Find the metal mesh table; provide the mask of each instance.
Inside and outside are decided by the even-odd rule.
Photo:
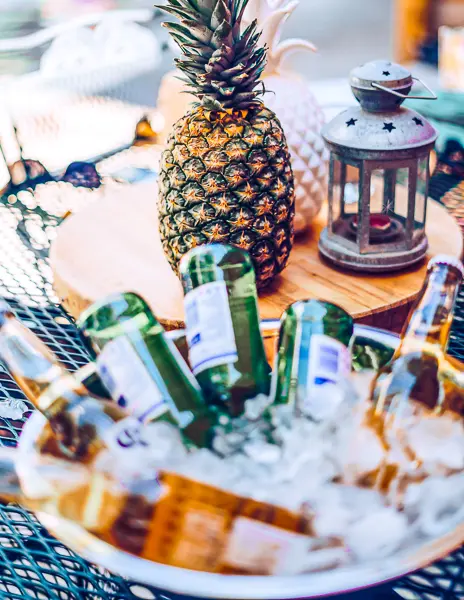
[[[13,310],[57,355],[70,370],[74,371],[89,360],[89,355],[73,322],[60,307],[52,288],[51,273],[47,262],[48,248],[54,229],[60,222],[59,215],[88,201],[90,196],[69,184],[50,182],[33,191],[4,195],[0,200],[0,294],[7,299]],[[22,508],[12,504],[0,506],[0,599],[11,600],[26,598],[49,600],[88,600],[177,599],[179,596],[123,579],[83,560],[47,533],[34,516]],[[426,571],[419,572],[393,584],[347,596],[345,598],[392,600],[402,597],[408,600],[456,600],[464,597],[464,551],[460,550]],[[453,355],[464,360],[464,290],[460,296],[449,349]],[[15,446],[23,424],[31,413],[27,412],[21,420],[0,419],[0,445]],[[0,367],[0,399],[16,398],[24,400],[24,396],[6,370]],[[130,155],[131,151],[125,151],[125,161]]]

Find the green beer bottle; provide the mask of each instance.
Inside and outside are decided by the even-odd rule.
[[[191,366],[209,402],[223,409],[230,417],[237,417],[243,413],[245,401],[258,395],[269,393],[270,381],[270,370],[266,360],[264,347],[260,332],[256,285],[254,269],[249,255],[241,249],[226,245],[212,244],[195,248],[185,255],[180,264],[180,270],[185,296],[185,306],[187,337]]]
[[[271,394],[272,403],[293,405],[295,412],[304,412],[316,417],[323,416],[325,408],[318,405],[317,397],[321,397],[321,386],[337,384],[348,375],[351,369],[351,359],[349,347],[353,332],[353,318],[337,305],[315,300],[307,300],[294,303],[285,311],[282,317]]]
[[[117,293],[93,305],[80,316],[78,324],[84,335],[89,338],[97,354],[97,366],[101,379],[117,403],[142,422],[164,420],[176,425],[183,433],[186,439],[201,447],[209,446],[215,416],[209,413],[203,400],[199,386],[173,342],[164,335],[164,330],[144,300],[134,293]]]

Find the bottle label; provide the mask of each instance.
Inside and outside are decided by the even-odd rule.
[[[336,384],[348,376],[351,370],[351,356],[349,351],[344,344],[333,338],[322,334],[316,334],[311,337],[309,353],[309,366],[307,382],[307,390],[329,383]]]
[[[130,414],[144,422],[155,420],[169,410],[169,404],[128,339],[124,337],[118,337],[107,344],[96,360],[99,375],[113,398],[121,407],[126,409]]]
[[[236,362],[238,358],[237,348],[235,338],[226,285],[222,280],[206,284],[189,292],[185,297],[185,309],[190,361],[195,376],[208,368]]]
[[[127,458],[128,454],[139,453],[147,449],[150,445],[143,439],[143,431],[144,427],[136,417],[127,417],[117,422],[104,433],[103,440],[110,452],[121,458]]]
[[[214,571],[220,557],[218,550],[223,546],[226,539],[228,522],[228,515],[225,511],[197,502],[190,502],[186,508],[182,523],[182,529],[172,556],[172,563],[179,567],[204,571]]]
[[[259,574],[276,575],[284,571],[292,556],[297,557],[309,549],[310,541],[307,536],[287,531],[265,523],[255,521],[245,517],[239,517],[234,522],[222,560],[224,565],[249,572],[254,572]]]

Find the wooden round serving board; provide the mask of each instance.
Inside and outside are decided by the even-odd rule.
[[[164,257],[158,234],[156,207],[157,192],[155,183],[150,182],[109,191],[108,195],[68,218],[60,227],[51,249],[51,263],[55,278],[55,290],[69,312],[76,317],[92,302],[116,291],[135,291],[145,297],[160,320],[169,329],[183,326],[183,295],[181,285]],[[416,268],[390,275],[373,275],[348,273],[334,268],[320,258],[318,251],[318,239],[326,220],[326,210],[315,221],[311,232],[296,241],[287,269],[260,298],[261,318],[279,318],[286,307],[295,301],[308,298],[326,299],[342,306],[360,322],[394,330],[400,329],[411,305],[421,287],[426,271],[426,262]],[[427,230],[430,246],[429,257],[443,252],[458,257],[462,257],[463,243],[460,227],[446,209],[434,201],[429,201]]]

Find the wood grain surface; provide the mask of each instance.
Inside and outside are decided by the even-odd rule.
[[[92,302],[116,291],[135,291],[145,297],[160,320],[169,328],[181,327],[183,323],[183,297],[181,285],[165,259],[158,236],[156,206],[157,190],[152,182],[122,188],[111,193],[67,219],[60,227],[52,245],[50,258],[55,278],[55,290],[68,310],[75,318]],[[415,268],[390,275],[378,275],[356,274],[336,269],[321,259],[317,247],[319,235],[326,222],[326,210],[314,222],[312,231],[297,240],[287,269],[260,298],[260,310],[262,318],[279,318],[286,307],[294,301],[309,298],[320,298],[339,304],[354,316],[357,321],[393,330],[400,329],[413,301],[420,289],[425,275],[426,262]],[[458,257],[462,256],[463,242],[460,228],[451,215],[439,204],[429,200],[427,232],[430,244],[429,257],[439,253],[446,253]]]

